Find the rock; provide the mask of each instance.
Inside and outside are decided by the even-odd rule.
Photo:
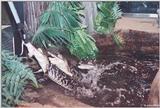
[[[159,70],[156,75],[152,83],[149,97],[149,105],[160,105],[160,70]]]
[[[77,67],[80,69],[85,69],[89,70],[94,68],[94,66],[89,64],[81,64]]]

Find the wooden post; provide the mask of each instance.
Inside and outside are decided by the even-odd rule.
[[[37,27],[39,23],[39,18],[40,16],[44,11],[45,10],[47,9],[49,2],[35,1],[29,1],[29,2],[27,1],[25,2],[24,3],[24,18],[27,26],[29,30],[33,33],[35,33],[35,32],[37,29]]]
[[[83,6],[85,7],[84,11],[85,19],[82,19],[82,23],[86,25],[87,27],[88,32],[91,34],[93,31],[94,33],[94,24],[95,18],[97,14],[97,11],[96,2],[82,2]]]
[[[44,11],[45,10],[47,9],[49,2],[35,1],[30,1],[28,2],[24,2],[24,16],[25,22],[29,30],[33,33],[35,33],[35,32],[37,29],[37,27],[39,23],[39,17]],[[84,12],[85,17],[86,18],[82,19],[82,23],[86,25],[88,27],[87,29],[89,33],[92,33],[94,30],[94,23],[97,13],[97,9],[96,2],[82,2],[82,3],[84,6],[85,7]]]

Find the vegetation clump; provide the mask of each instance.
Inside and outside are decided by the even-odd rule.
[[[98,9],[98,13],[96,17],[95,26],[95,28],[98,33],[105,34],[109,34],[111,35],[114,42],[115,42],[120,48],[123,40],[115,33],[114,34],[114,30],[117,20],[121,17],[122,13],[120,9],[118,4],[115,2],[107,1],[109,2],[98,2],[97,5]]]
[[[13,56],[13,54],[8,51],[4,50],[2,52],[1,58],[2,57],[2,75],[2,90],[2,106],[5,107],[14,106],[21,102],[21,96],[23,92],[25,87],[28,83],[30,80],[37,88],[38,86],[37,81],[31,69],[30,69],[25,65],[22,62],[21,64],[21,59],[19,57]]]
[[[80,16],[82,16],[84,17],[81,11],[84,9],[84,8],[80,2],[54,2],[50,4],[48,8],[40,17],[40,24],[38,29],[34,36],[32,41],[33,43],[38,45],[43,48],[48,48],[54,46],[60,46],[65,48],[69,50],[71,54],[75,56],[80,59],[91,59],[95,58],[98,51],[97,47],[96,47],[94,39],[90,36],[86,32],[81,23]]]

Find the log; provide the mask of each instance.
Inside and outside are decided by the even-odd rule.
[[[160,107],[160,70],[159,70],[156,75],[152,83],[150,92],[149,97],[149,104],[148,102],[149,106],[158,106],[159,105]]]
[[[24,2],[24,18],[29,31],[34,34],[36,31],[39,24],[39,18],[42,13],[47,9],[49,2],[45,1],[46,2],[40,1],[31,1],[27,2]]]
[[[159,34],[157,33],[151,33],[139,31],[133,30],[121,30],[116,32],[123,43],[121,48],[118,48],[116,44],[114,42],[111,36],[109,35],[94,34],[93,37],[95,38],[97,47],[99,48],[100,52],[100,54],[133,54],[133,55],[138,54],[159,55]]]

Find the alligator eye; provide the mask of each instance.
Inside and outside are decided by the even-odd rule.
[[[29,58],[28,61],[29,62],[33,62],[33,59]]]

